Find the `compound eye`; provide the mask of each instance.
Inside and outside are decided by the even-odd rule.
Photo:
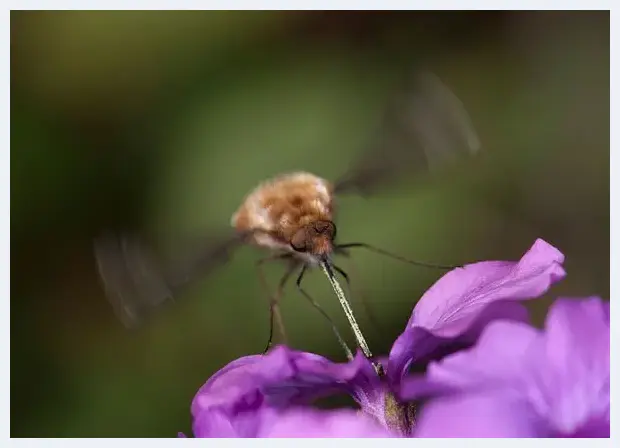
[[[301,229],[296,232],[292,239],[291,238],[290,244],[293,249],[298,252],[307,252],[306,234],[305,229]]]
[[[332,240],[334,240],[336,235],[336,228],[334,223],[330,221],[320,221],[314,224],[314,229],[318,234],[322,234],[328,236]]]
[[[330,223],[331,225],[331,237],[332,241],[335,240],[337,232],[337,229],[334,223]]]
[[[304,243],[304,245],[297,245],[293,242],[291,242],[291,246],[295,251],[300,252],[306,252],[307,250],[307,248]]]

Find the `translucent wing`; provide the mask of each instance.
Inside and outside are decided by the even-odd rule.
[[[386,109],[376,137],[359,159],[342,178],[335,183],[335,194],[354,192],[365,194],[370,193],[383,184],[400,176],[411,176],[452,160],[460,154],[474,154],[480,149],[480,142],[469,116],[460,100],[456,96],[437,76],[428,72],[420,72],[411,77],[389,102]]]
[[[94,240],[94,251],[99,273],[105,289],[106,295],[116,314],[127,328],[133,328],[139,325],[151,312],[172,301],[191,282],[208,274],[217,266],[226,262],[233,251],[243,243],[245,235],[236,234],[214,239],[209,242],[197,245],[183,259],[165,260],[156,256],[145,243],[137,237],[123,234],[106,233]]]

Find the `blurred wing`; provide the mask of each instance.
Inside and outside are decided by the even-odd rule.
[[[407,80],[406,84],[388,104],[375,139],[345,176],[335,183],[335,194],[353,192],[366,194],[371,192],[382,184],[390,181],[399,175],[412,176],[454,159],[460,154],[474,154],[480,149],[480,142],[469,117],[462,103],[450,89],[434,74],[427,72],[422,72]]]
[[[244,242],[244,235],[238,234],[200,245],[196,245],[186,258],[165,262],[158,258],[150,251],[148,246],[133,236],[108,233],[97,238],[94,243],[94,251],[99,273],[102,280],[108,301],[112,304],[116,314],[127,328],[135,328],[152,312],[164,305],[173,301],[183,288],[195,280],[210,273],[215,267],[226,262],[233,251]]]

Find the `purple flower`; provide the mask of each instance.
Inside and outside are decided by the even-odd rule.
[[[362,408],[358,418],[371,418],[395,435],[410,435],[414,417],[413,407],[398,400],[402,380],[411,364],[442,358],[456,346],[473,344],[485,326],[495,319],[506,319],[520,322],[527,321],[527,311],[519,301],[540,296],[554,283],[563,278],[565,273],[561,265],[564,257],[556,248],[538,239],[519,262],[484,262],[471,264],[448,273],[427,291],[417,304],[403,334],[398,337],[387,360],[386,377],[380,377],[369,360],[359,354],[349,363],[334,363],[318,355],[277,347],[265,355],[248,356],[234,361],[215,374],[198,392],[192,404],[193,430],[196,437],[223,437],[227,435],[239,437],[258,437],[284,417],[284,412],[306,404],[319,397],[340,392],[350,394]],[[350,416],[331,414],[321,421],[308,416],[317,425],[300,428],[298,433],[317,431]],[[301,421],[287,415],[287,422]],[[296,431],[291,425],[285,426],[290,433]]]
[[[329,437],[334,438],[385,438],[394,437],[388,430],[369,417],[352,410],[320,411],[307,408],[298,408],[282,412],[270,425],[266,426],[258,433],[256,437],[319,438]]]
[[[381,437],[387,437],[391,434],[375,420],[368,416],[349,410],[323,412],[296,405],[307,403],[310,399],[340,391],[354,393],[354,385],[363,383],[367,379],[378,380],[370,363],[359,353],[351,363],[336,364],[318,355],[294,351],[279,345],[266,355],[247,356],[232,362],[214,375],[200,388],[192,404],[193,430],[195,437]]]
[[[417,303],[404,331],[396,340],[389,355],[388,374],[391,383],[396,389],[411,363],[422,363],[436,358],[456,343],[467,344],[475,341],[483,328],[492,320],[501,319],[528,321],[527,309],[518,301],[540,297],[552,284],[564,278],[565,272],[562,266],[564,259],[563,253],[539,238],[518,263],[496,261],[480,262],[450,271],[431,287]]]
[[[330,411],[322,411],[306,407],[292,407],[284,409],[275,409],[267,407],[261,407],[250,415],[242,416],[230,416],[217,411],[212,411],[199,413],[194,422],[194,436],[202,438],[300,438],[326,437],[337,438],[378,438],[395,437],[389,431],[370,417],[350,409],[345,409]],[[179,437],[185,437],[182,433]]]
[[[543,332],[523,323],[504,321],[494,322],[485,329],[475,347],[455,354],[429,366],[424,382],[436,397],[423,410],[415,434],[423,437],[610,437],[610,342],[609,303],[594,297],[581,300],[559,299],[550,308]],[[410,397],[423,390],[416,380],[403,386],[403,394]]]

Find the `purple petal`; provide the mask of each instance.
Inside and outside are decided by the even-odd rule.
[[[426,395],[474,394],[501,393],[520,397],[528,402],[538,419],[549,427],[549,435],[605,437],[609,432],[609,330],[609,305],[597,298],[581,300],[558,299],[550,308],[544,333],[524,324],[504,321],[490,324],[486,329],[473,349],[457,353],[429,366],[424,381],[419,378],[407,379],[403,384],[401,396],[407,400]]]
[[[495,387],[504,388],[508,380],[518,382],[523,370],[527,371],[524,361],[525,352],[535,343],[540,341],[542,335],[535,329],[522,323],[505,321],[498,321],[490,324],[482,334],[476,346],[470,350],[464,350],[446,357],[442,361],[429,364],[426,376],[417,376],[411,375],[403,380],[399,395],[402,400],[412,400],[433,395],[442,395],[465,390],[469,392],[481,390],[486,391]]]
[[[565,272],[561,265],[565,257],[554,247],[539,238],[519,262],[510,262],[494,261],[475,263],[449,272],[430,288],[419,301],[408,323],[409,327],[419,326],[428,329],[438,336],[453,337],[462,333],[486,305],[499,300],[508,300],[527,299],[540,296],[553,284],[565,276]]]
[[[258,437],[279,438],[382,438],[397,437],[373,419],[362,413],[351,410],[323,411],[305,408],[285,411],[275,420],[260,431]]]
[[[241,358],[233,361],[217,372],[200,388],[196,394],[191,406],[192,415],[196,418],[201,411],[220,406],[229,406],[232,402],[236,403],[241,396],[246,396],[256,390],[256,385],[258,381],[267,379],[259,377],[269,376],[269,372],[261,362],[264,358],[259,355],[254,355]]]
[[[533,367],[527,364],[527,355],[536,345],[541,343],[542,334],[532,327],[519,323],[500,321],[489,325],[473,349],[461,352],[444,358],[442,362],[429,364],[427,375],[430,380],[459,389],[489,389],[495,386],[504,388],[507,382],[519,382],[523,376]]]
[[[566,276],[561,264],[565,258],[557,249],[539,238],[519,262],[508,262],[494,261],[471,264],[447,273],[428,290],[416,305],[405,330],[397,339],[391,350],[388,373],[391,384],[396,389],[409,364],[435,357],[437,350],[456,339],[471,343],[490,321],[498,319],[506,319],[522,321],[526,318],[526,310],[515,301],[534,298],[543,294],[554,283]]]
[[[606,425],[609,434],[610,390],[610,346],[609,303],[597,298],[589,298],[584,300],[557,299],[549,310],[545,326],[545,342],[536,355],[543,358],[539,375],[533,378],[529,396],[539,412],[552,422],[557,431],[568,436],[582,428]]]
[[[536,418],[535,413],[526,401],[521,400],[515,396],[487,393],[488,394],[463,395],[441,398],[433,401],[423,407],[416,426],[415,437],[452,438],[516,438],[540,437],[548,432],[546,427]]]
[[[241,412],[254,412],[263,406],[280,407],[307,402],[315,398],[336,392],[350,393],[355,397],[360,391],[371,390],[379,385],[379,380],[370,362],[360,353],[349,363],[334,363],[319,355],[291,350],[283,346],[278,346],[266,355],[248,356],[232,362],[218,372],[203,385],[196,395],[192,404],[192,414],[196,419],[203,411],[216,409],[229,415],[237,414]]]
[[[357,400],[380,387],[380,379],[377,375],[371,362],[359,351],[352,361],[344,363],[334,363],[321,356],[309,353],[293,351],[282,347],[292,367],[292,374],[264,385],[263,390],[266,397],[271,405],[283,406],[293,404],[303,404],[317,398],[335,393],[347,393]]]
[[[194,422],[193,429],[195,438],[240,438],[319,437],[323,438],[350,437],[398,437],[382,426],[375,420],[362,412],[350,410],[324,411],[303,407],[296,407],[279,410],[273,408],[263,407],[250,415],[246,414],[229,415],[217,410],[208,410],[201,412]]]
[[[274,423],[278,418],[279,414],[277,410],[267,407],[263,407],[249,412],[228,413],[218,409],[213,409],[201,411],[194,419],[193,424],[193,432],[195,438],[253,438],[258,437],[263,428],[268,427]]]
[[[232,418],[228,415],[222,412],[216,410],[212,411],[207,410],[199,413],[193,420],[193,432],[195,438],[232,438],[243,437],[243,427],[239,428],[235,427],[234,417]]]

